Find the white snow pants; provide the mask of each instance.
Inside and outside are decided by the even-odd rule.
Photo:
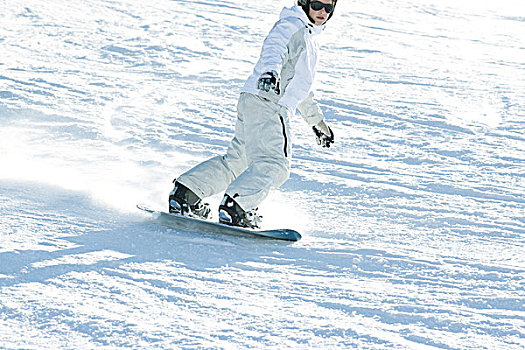
[[[179,177],[177,181],[186,186],[201,198],[204,198],[223,191],[235,200],[243,210],[248,211],[257,207],[261,201],[265,199],[271,189],[279,188],[288,178],[290,172],[291,144],[289,122],[289,109],[258,96],[248,93],[241,93],[237,108],[238,116],[235,128],[235,135],[229,145],[225,155],[212,158],[196,166]]]

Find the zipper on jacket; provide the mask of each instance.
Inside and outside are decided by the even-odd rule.
[[[283,117],[281,116],[280,115],[280,119],[282,126],[282,130],[284,138],[284,154],[286,158],[288,158],[288,154],[287,150],[288,142],[286,133],[286,129]]]

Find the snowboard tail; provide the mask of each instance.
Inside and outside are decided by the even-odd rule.
[[[290,241],[297,241],[301,238],[301,234],[294,230],[286,229],[257,230],[227,225],[220,223],[173,213],[154,210],[144,205],[138,204],[137,208],[141,210],[158,216],[158,219],[162,222],[173,227],[193,232],[202,232],[249,236],[253,237],[266,238]]]

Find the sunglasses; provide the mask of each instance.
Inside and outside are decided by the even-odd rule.
[[[327,13],[332,13],[334,10],[334,5],[332,4],[326,4],[319,1],[314,1],[310,3],[311,8],[315,11],[320,11],[323,7]]]

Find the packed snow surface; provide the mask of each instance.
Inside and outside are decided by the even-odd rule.
[[[296,243],[187,232],[166,226],[134,208],[139,201],[165,209],[172,179],[202,160],[223,153],[233,134],[239,90],[255,65],[263,40],[284,6],[294,1],[156,0],[90,0],[74,1],[0,0],[0,349],[184,349],[188,348],[525,349],[525,6],[522,0],[475,1],[465,0],[341,0],[321,37],[323,48],[317,79],[317,97],[337,140],[331,149],[318,148],[312,132],[297,115],[292,121],[294,158],[290,179],[259,206],[266,228],[287,227],[300,231],[304,238]],[[209,199],[215,211],[221,195]]]

